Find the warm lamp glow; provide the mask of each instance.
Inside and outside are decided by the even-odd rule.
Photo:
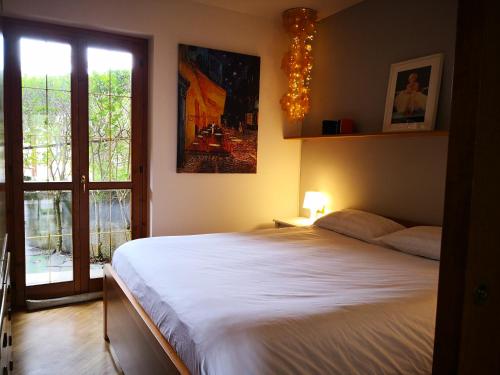
[[[316,217],[318,211],[323,211],[325,207],[326,203],[326,197],[323,193],[319,192],[311,191],[305,192],[305,195],[303,204],[303,208],[309,209],[310,213],[310,218],[313,219]]]
[[[309,111],[310,107],[310,93],[311,71],[313,66],[312,47],[312,42],[316,33],[316,28],[317,11],[307,8],[293,8],[283,12],[283,22],[286,30],[290,37],[290,47],[288,51],[284,56],[282,62],[282,68],[285,72],[288,78],[288,91],[282,98],[280,102],[282,108],[287,114],[289,119],[293,121],[301,121]]]

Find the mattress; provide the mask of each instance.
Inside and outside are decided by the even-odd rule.
[[[364,242],[327,230],[313,227],[274,229],[253,232],[146,238],[125,243],[115,252],[112,263],[115,270],[193,374],[431,374],[439,262],[406,254]]]

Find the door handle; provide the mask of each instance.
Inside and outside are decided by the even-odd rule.
[[[86,191],[86,177],[87,176],[83,175],[81,177],[81,182],[84,194]]]
[[[486,284],[480,284],[474,291],[474,303],[477,305],[484,305],[487,301],[489,296],[489,292],[488,287]]]

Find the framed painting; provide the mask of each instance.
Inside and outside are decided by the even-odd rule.
[[[256,173],[257,159],[260,66],[260,57],[182,44],[179,47],[178,92],[178,126],[177,173]]]
[[[407,131],[430,130],[434,130],[442,74],[443,54],[437,54],[393,64],[391,65],[390,76],[387,94],[383,128],[384,132],[399,131]]]

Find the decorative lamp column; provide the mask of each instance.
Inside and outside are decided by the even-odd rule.
[[[286,112],[289,119],[295,122],[300,122],[309,111],[310,107],[310,91],[311,73],[313,65],[312,46],[312,42],[316,33],[316,27],[317,13],[315,10],[301,7],[287,10],[283,13],[283,22],[286,30],[290,37],[290,47],[283,58],[281,67],[284,71],[288,78],[288,88],[287,92],[280,101],[282,109]]]

